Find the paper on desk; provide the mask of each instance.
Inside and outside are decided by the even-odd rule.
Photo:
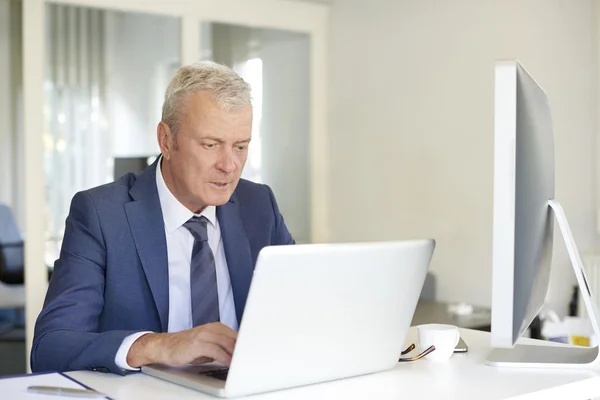
[[[77,389],[85,389],[86,387],[79,383],[59,373],[48,373],[46,374],[32,374],[15,377],[11,377],[0,379],[0,399],[15,400],[49,400],[68,399],[74,400],[78,397],[40,394],[27,392],[28,386],[54,386]]]

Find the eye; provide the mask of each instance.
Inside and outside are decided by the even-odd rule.
[[[247,149],[248,147],[247,143],[246,145],[241,145],[237,146],[238,151],[243,151]]]
[[[217,146],[216,145],[215,143],[204,143],[203,146],[204,147],[207,149],[213,149]]]

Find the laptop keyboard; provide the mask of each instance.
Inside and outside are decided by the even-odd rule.
[[[199,372],[200,376],[201,375],[212,377],[221,380],[225,381],[227,377],[228,373],[228,368],[224,368],[222,369],[218,369],[206,371]]]

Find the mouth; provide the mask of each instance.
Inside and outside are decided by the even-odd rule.
[[[229,187],[230,183],[228,182],[210,182],[211,186],[212,186],[218,189],[225,189]]]

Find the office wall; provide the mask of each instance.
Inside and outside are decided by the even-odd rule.
[[[493,160],[493,66],[496,59],[519,58],[547,92],[553,112],[556,150],[556,193],[566,212],[580,250],[590,249],[596,242],[595,226],[593,158],[598,70],[596,59],[593,1],[533,0],[453,0],[395,0],[334,0],[331,13],[330,70],[331,91],[330,176],[331,239],[338,241],[434,237],[438,242],[431,268],[438,278],[438,295],[443,300],[460,300],[486,305],[491,304]],[[549,305],[561,313],[565,311],[574,279],[561,237],[557,230]]]

